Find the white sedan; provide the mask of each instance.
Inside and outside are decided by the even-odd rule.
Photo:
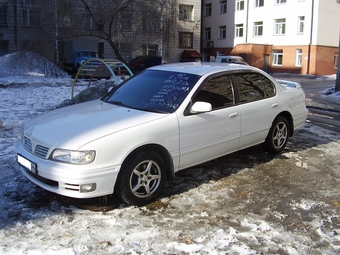
[[[100,99],[55,110],[32,120],[23,126],[22,138],[16,144],[18,162],[22,166],[22,173],[34,183],[49,191],[65,196],[77,198],[88,198],[109,195],[115,193],[126,203],[136,205],[143,205],[152,201],[159,196],[166,182],[174,178],[176,172],[184,169],[251,146],[262,144],[269,153],[280,153],[286,146],[289,136],[293,135],[294,131],[305,123],[308,112],[305,105],[305,95],[299,84],[281,81],[280,83],[261,70],[248,66],[219,63],[180,63],[156,66],[148,69],[111,90],[107,95]]]

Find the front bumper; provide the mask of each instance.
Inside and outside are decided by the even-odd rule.
[[[96,168],[94,163],[86,165],[76,165],[57,162],[41,158],[31,154],[23,148],[22,141],[18,140],[15,145],[17,153],[17,161],[20,156],[20,162],[17,162],[22,166],[21,170],[24,175],[31,181],[42,188],[54,193],[69,197],[78,198],[92,198],[112,194],[114,190],[114,186],[121,166],[110,166],[103,168]],[[91,184],[94,190],[87,191],[82,187],[86,187]],[[27,162],[32,163],[33,167],[30,171]]]

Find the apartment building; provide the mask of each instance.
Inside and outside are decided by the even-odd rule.
[[[17,51],[26,50],[38,53],[54,63],[62,61],[67,51],[74,49],[96,50],[99,56],[108,59],[117,57],[110,43],[104,39],[105,34],[100,32],[112,33],[112,39],[120,54],[127,62],[140,55],[148,55],[161,56],[164,62],[195,61],[200,59],[201,35],[201,0],[178,0],[146,1],[134,1],[111,20],[115,6],[112,6],[112,0],[98,0],[86,1],[93,14],[92,19],[81,0],[1,0],[0,5],[0,56]],[[119,3],[124,5],[124,1],[115,1],[115,4]],[[110,31],[106,30],[110,27]]]
[[[204,60],[209,60],[219,55],[240,55],[251,65],[262,69],[268,72],[283,72],[318,75],[334,74],[337,72],[339,41],[340,13],[340,5],[334,0],[203,0],[202,9],[202,51]]]

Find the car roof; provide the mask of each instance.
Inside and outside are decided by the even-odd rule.
[[[150,70],[168,71],[186,73],[194,74],[202,76],[206,74],[211,74],[220,72],[225,71],[250,70],[254,71],[258,71],[258,69],[250,66],[248,66],[232,63],[226,63],[206,62],[180,62],[182,63],[177,63],[165,64],[154,66],[147,69]]]
[[[222,58],[237,59],[244,59],[242,57],[238,56],[231,56],[227,55],[229,56],[218,56],[215,58]]]

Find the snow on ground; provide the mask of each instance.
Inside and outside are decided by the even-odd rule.
[[[0,195],[0,254],[159,254],[335,254],[340,251],[340,222],[338,188],[340,177],[338,173],[340,144],[340,135],[306,124],[293,139],[294,146],[277,158],[266,159],[264,155],[257,151],[241,153],[202,165],[188,172],[184,171],[175,185],[168,188],[161,200],[150,205],[138,208],[117,204],[113,206],[93,206],[92,201],[88,204],[59,197],[45,191],[31,183],[20,173],[20,168],[15,161],[14,143],[20,136],[21,127],[26,121],[51,109],[70,97],[73,80],[66,76],[62,78],[45,77],[46,69],[36,69],[28,75],[23,69],[15,76],[15,71],[0,57],[0,70],[11,75],[0,77],[0,174],[1,178]],[[317,188],[324,182],[334,189]],[[76,86],[76,92],[83,90],[87,86]],[[322,165],[328,166],[321,172]],[[322,199],[325,194],[330,200]],[[308,189],[315,187],[315,193]],[[321,159],[313,160],[313,155]],[[331,97],[340,97],[338,93]],[[305,143],[306,136],[311,136]],[[315,181],[311,176],[318,176]],[[283,170],[272,170],[279,167]],[[312,187],[306,186],[312,182]],[[261,201],[255,196],[262,197]],[[327,161],[321,160],[327,157]]]

